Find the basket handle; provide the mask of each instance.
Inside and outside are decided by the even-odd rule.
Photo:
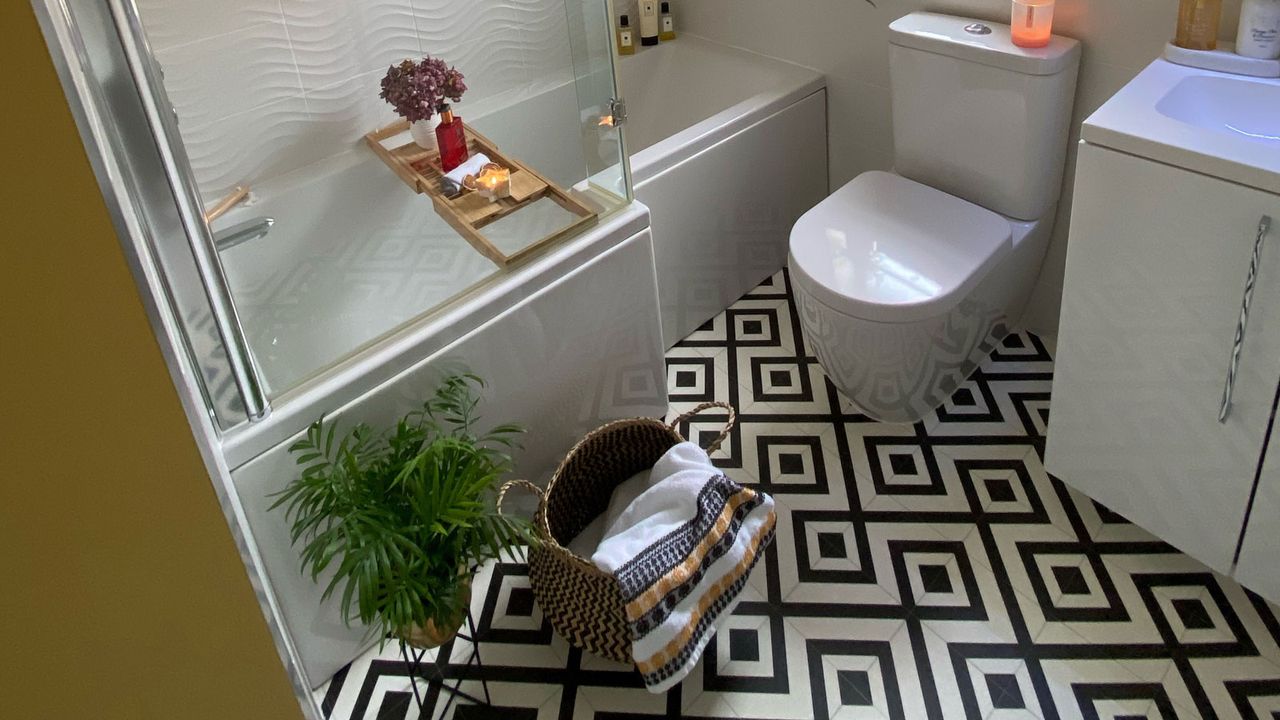
[[[515,487],[524,489],[536,495],[541,503],[544,497],[542,489],[527,480],[521,479],[515,479],[504,483],[500,488],[496,500],[496,508],[499,515],[504,515],[503,509],[503,502],[509,490]]]
[[[719,408],[727,411],[728,417],[722,430],[705,450],[709,453],[714,452],[729,435],[737,421],[737,414],[732,405],[724,402],[716,401],[700,404],[671,421],[670,427],[678,432],[679,425],[706,410],[713,408]]]

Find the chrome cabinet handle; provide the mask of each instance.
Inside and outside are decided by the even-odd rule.
[[[1270,228],[1271,218],[1265,215],[1260,220],[1248,270],[1241,308],[1234,337],[1218,420],[1224,423],[1231,409],[1233,391],[1239,364],[1240,356],[1245,335],[1252,296],[1256,281],[1263,242]]]

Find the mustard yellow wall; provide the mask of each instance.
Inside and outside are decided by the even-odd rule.
[[[301,714],[232,541],[132,280],[27,0],[4,0],[0,9],[0,56],[6,79],[0,111],[0,453],[0,717],[39,719],[299,718]]]

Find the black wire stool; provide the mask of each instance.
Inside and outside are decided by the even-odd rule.
[[[454,643],[459,637],[472,645],[472,653],[464,666],[468,671],[474,662],[476,666],[484,693],[484,701],[461,689],[461,685],[468,673],[461,673],[452,687],[448,683],[440,664],[440,654],[434,662],[423,663],[423,659],[430,650],[414,647],[403,641],[399,642],[401,654],[407,668],[415,702],[419,710],[419,717],[423,720],[429,720],[423,696],[418,687],[418,678],[426,679],[428,692],[432,683],[438,683],[441,690],[449,694],[449,698],[439,715],[443,719],[458,697],[467,700],[474,704],[491,706],[492,702],[483,668],[480,653],[477,630],[472,612],[468,606],[466,617],[466,624],[469,635],[459,632],[454,639],[436,649],[442,654],[446,648],[451,652]],[[431,673],[424,672],[424,667],[430,667]]]

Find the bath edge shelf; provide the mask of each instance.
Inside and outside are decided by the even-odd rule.
[[[365,134],[367,145],[414,191],[430,197],[435,211],[477,251],[500,266],[504,267],[560,239],[594,224],[598,218],[597,213],[545,177],[503,152],[491,141],[464,124],[470,154],[482,153],[511,171],[511,196],[492,201],[473,191],[464,191],[460,196],[448,197],[441,190],[442,173],[438,151],[423,149],[412,141],[394,148],[385,147],[383,140],[406,132],[410,125],[406,119]],[[482,234],[479,229],[543,198],[547,198],[577,217],[575,221],[511,254],[505,253]]]

